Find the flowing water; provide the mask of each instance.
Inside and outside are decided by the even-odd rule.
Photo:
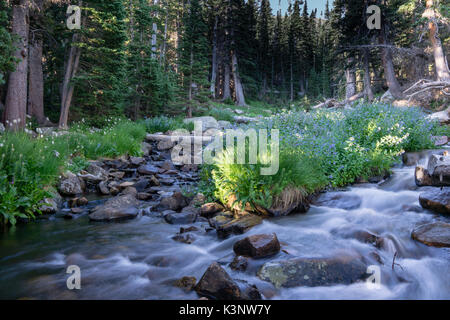
[[[388,182],[380,184],[365,184],[347,188],[346,195],[358,196],[361,200],[360,208],[349,210],[327,207],[312,207],[308,213],[267,220],[244,235],[233,236],[225,240],[218,240],[214,231],[194,232],[195,242],[190,245],[176,242],[170,238],[178,231],[180,226],[170,225],[159,217],[143,216],[134,220],[121,223],[91,223],[86,215],[72,221],[54,217],[49,221],[40,221],[21,226],[0,235],[0,299],[198,299],[194,292],[187,293],[172,285],[173,281],[184,276],[195,276],[198,280],[211,262],[219,260],[234,279],[240,279],[256,285],[266,298],[275,299],[450,299],[450,249],[428,247],[411,239],[411,232],[417,225],[438,220],[450,222],[448,218],[421,210],[418,200],[420,191],[414,185],[414,167],[397,167]],[[228,266],[234,257],[232,246],[237,240],[249,235],[276,232],[282,246],[283,252],[269,259],[285,259],[295,257],[324,257],[353,252],[369,259],[377,255],[381,262],[381,288],[370,288],[363,282],[347,285],[339,285],[324,287],[301,287],[276,289],[256,276],[256,271],[266,260],[254,260],[245,272],[233,271]],[[381,248],[345,236],[347,230],[368,230],[381,236],[385,239]],[[81,290],[68,290],[66,286],[66,270],[68,265],[78,265],[81,270]],[[196,225],[200,229],[208,224],[199,221]],[[395,252],[397,256],[393,271],[392,264]]]

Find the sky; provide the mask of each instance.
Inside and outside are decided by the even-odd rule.
[[[311,9],[317,8],[318,10],[318,14],[320,17],[320,13],[324,11],[326,3],[327,0],[307,0],[309,12],[311,12]],[[280,7],[281,9],[283,14],[284,14],[288,7],[289,0],[270,0],[271,6],[275,14],[277,12]],[[331,0],[329,2],[331,7],[331,5],[333,1]],[[280,1],[280,5],[279,7],[279,3]],[[293,1],[295,0],[290,0]]]

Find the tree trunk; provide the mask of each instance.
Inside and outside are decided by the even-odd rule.
[[[15,44],[17,48],[14,54],[15,58],[19,59],[19,62],[16,67],[16,70],[10,73],[8,83],[8,87],[5,106],[5,117],[6,129],[14,131],[25,128],[26,122],[27,96],[28,55],[27,50],[28,50],[29,12],[29,5],[27,0],[22,0],[13,2],[12,11],[12,34],[16,35],[19,37]]]
[[[382,48],[382,52],[381,54],[383,67],[386,81],[390,92],[394,98],[401,99],[403,96],[401,88],[398,82],[395,74],[395,70],[392,59],[392,53],[390,48],[386,46]],[[381,36],[382,44],[386,45],[389,43],[386,39],[386,32],[384,29],[382,33],[381,31]]]
[[[35,117],[39,125],[47,125],[47,120],[44,114],[44,90],[42,62],[42,47],[43,43],[42,39],[35,39],[30,42],[29,51],[29,68],[28,91],[28,114]]]
[[[74,34],[72,38],[72,45],[69,52],[69,56],[65,72],[62,89],[61,106],[59,125],[60,129],[68,129],[68,120],[69,110],[73,93],[73,85],[70,85],[70,81],[75,77],[78,67],[80,56],[81,50],[74,45],[78,39],[78,34]]]
[[[212,68],[211,75],[210,94],[213,99],[217,98],[216,97],[216,89],[215,91],[216,86],[217,70],[218,65],[217,60],[217,31],[218,21],[218,17],[216,14],[215,19],[215,21],[213,33],[213,38],[212,59]]]
[[[224,70],[223,90],[223,95],[222,99],[225,100],[227,99],[231,99],[230,84],[230,67],[228,62],[225,62],[223,66]]]
[[[234,84],[236,100],[238,106],[246,106],[245,98],[242,84],[241,79],[239,73],[237,56],[235,51],[233,51],[232,54],[232,69]]]
[[[365,96],[369,101],[373,101],[374,99],[374,95],[372,90],[370,73],[369,60],[370,53],[369,49],[365,49],[363,53],[364,57],[363,56],[364,62],[364,92]]]
[[[294,93],[293,70],[293,61],[292,52],[290,55],[290,101],[292,102],[294,99]]]
[[[190,71],[189,82],[188,97],[189,103],[188,101],[187,112],[187,116],[188,118],[192,118],[192,100],[193,96],[192,92],[193,80],[192,76],[193,70],[193,63],[194,57],[193,48],[191,45],[190,56]]]
[[[349,65],[345,71],[346,79],[346,99],[348,99],[356,94],[356,75],[355,70],[353,66],[353,58],[348,58],[347,61],[348,65]]]
[[[426,6],[427,10],[423,15],[428,18],[429,37],[432,45],[435,64],[435,68],[438,81],[450,80],[450,72],[447,64],[446,57],[444,53],[443,47],[438,34],[437,21],[436,13],[434,9],[434,0],[426,0]]]

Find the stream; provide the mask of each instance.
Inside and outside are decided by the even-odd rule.
[[[0,235],[0,299],[199,299],[195,291],[187,292],[172,285],[174,280],[187,276],[194,276],[198,281],[212,261],[219,261],[233,279],[241,279],[257,286],[266,299],[450,299],[450,248],[439,248],[429,247],[411,239],[411,231],[418,225],[429,222],[440,221],[450,222],[449,218],[421,209],[418,200],[420,191],[425,188],[416,188],[414,181],[414,167],[397,166],[388,180],[379,184],[360,184],[347,188],[344,193],[361,202],[358,208],[342,209],[324,206],[312,206],[308,213],[268,219],[245,234],[232,236],[225,240],[218,240],[214,230],[194,233],[195,240],[191,245],[175,242],[172,238],[179,230],[181,226],[167,224],[161,217],[143,216],[122,223],[98,223],[90,222],[87,215],[71,220],[65,220],[58,214],[50,219],[21,225]],[[255,273],[264,262],[295,257],[324,257],[349,252],[356,253],[368,259],[375,256],[381,261],[381,288],[369,288],[365,282],[323,287],[299,287],[278,289],[258,278]],[[231,270],[228,265],[234,258],[233,243],[249,235],[263,233],[276,233],[283,250],[275,257],[252,261],[245,272]],[[384,238],[383,244],[379,248],[346,236],[346,230],[368,230]],[[81,290],[68,290],[65,283],[69,275],[65,272],[69,265],[78,265],[81,270]],[[195,226],[203,231],[207,222],[196,222]],[[393,269],[393,258],[397,251],[397,255]],[[350,201],[344,196],[340,201]]]

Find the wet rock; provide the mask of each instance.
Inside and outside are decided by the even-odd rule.
[[[198,166],[195,164],[186,164],[182,166],[180,170],[184,172],[197,171],[198,171]]]
[[[148,200],[152,198],[152,194],[143,192],[141,192],[137,194],[137,198],[140,200],[144,200],[142,201]]]
[[[433,136],[432,139],[434,142],[435,146],[442,146],[448,144],[449,140],[447,136]]]
[[[228,211],[227,211],[208,220],[211,227],[215,229],[217,229],[226,224],[234,219],[234,215],[232,212]]]
[[[117,171],[115,172],[110,172],[109,175],[111,177],[118,180],[123,179],[125,175],[125,172],[121,171]]]
[[[216,262],[213,262],[208,268],[194,289],[200,296],[204,296],[208,298],[222,300],[238,300],[242,298],[241,291],[239,287],[231,278],[223,268]]]
[[[217,234],[219,238],[226,238],[232,234],[242,234],[246,232],[255,226],[262,223],[263,219],[259,216],[252,214],[248,214],[241,217],[232,220],[222,225],[217,228]]]
[[[86,172],[87,172],[100,180],[106,180],[108,176],[108,175],[107,171],[98,165],[94,163],[91,162],[87,168],[86,167]]]
[[[402,205],[402,210],[407,211],[419,213],[422,213],[424,211],[422,207],[415,205],[408,205],[404,204],[406,205]]]
[[[154,175],[158,173],[159,169],[155,166],[148,164],[144,165],[141,165],[137,170],[139,174],[144,175]]]
[[[419,199],[420,204],[423,208],[428,209],[435,212],[443,214],[448,215],[450,214],[450,187],[445,187],[441,188],[434,188],[431,190],[426,191],[420,194]]]
[[[189,232],[193,232],[198,231],[198,228],[194,226],[189,226],[191,227],[183,228],[185,227],[180,227],[180,229],[179,233],[182,234]]]
[[[65,177],[61,180],[58,188],[60,193],[66,196],[74,196],[80,194],[84,192],[86,186],[84,182],[84,181],[74,174],[70,172],[65,173]]]
[[[151,182],[147,179],[140,179],[140,180],[136,182],[133,186],[138,192],[142,192],[147,188],[150,183]]]
[[[328,192],[320,195],[317,199],[313,201],[313,205],[320,206],[324,206],[333,208],[337,208],[347,210],[352,210],[356,209],[360,207],[362,202],[361,198],[357,195],[346,192]]]
[[[138,166],[142,165],[145,161],[146,160],[142,157],[136,157],[130,156],[129,160],[132,165],[134,166]]]
[[[277,254],[280,250],[280,244],[275,233],[271,234],[263,234],[253,235],[236,242],[233,247],[234,252],[238,255],[251,257],[254,258],[262,258],[270,256]]]
[[[190,244],[194,242],[195,241],[195,237],[191,234],[187,233],[183,234],[177,234],[171,238],[175,241],[187,244]]]
[[[242,299],[245,300],[261,300],[262,298],[261,294],[258,289],[255,285],[251,285],[247,284],[243,287],[245,288],[241,288],[242,295]]]
[[[404,164],[404,165],[409,166],[417,165],[422,157],[422,153],[420,152],[406,152],[402,154],[402,160]]]
[[[75,208],[71,208],[71,213],[74,214],[80,214],[84,212],[84,209],[77,207]]]
[[[110,191],[108,187],[107,188],[107,183],[104,181],[103,181],[98,184],[98,189],[101,194],[106,195],[110,194]]]
[[[131,187],[135,185],[135,182],[131,181],[126,181],[124,182],[123,182],[117,185],[117,187],[121,189],[125,189],[129,187]],[[113,184],[110,184],[110,188],[112,185]]]
[[[207,203],[201,206],[201,208],[200,212],[201,216],[208,218],[210,218],[215,214],[224,210],[224,208],[221,204],[213,202],[214,203]]]
[[[177,280],[174,282],[174,286],[175,286],[182,289],[186,292],[192,291],[193,290],[195,286],[197,281],[195,277],[190,277],[186,276],[182,278]]]
[[[156,210],[163,210],[167,209],[176,211],[183,208],[187,206],[188,204],[187,198],[183,196],[181,192],[174,192],[172,196],[163,198],[160,203],[157,207],[158,209]]]
[[[146,142],[142,142],[141,145],[141,149],[143,153],[144,156],[147,156],[151,154],[152,152],[152,145]]]
[[[423,186],[432,186],[433,184],[433,180],[431,176],[429,175],[428,170],[421,166],[417,166],[415,169],[415,181],[416,185],[420,187]]]
[[[127,194],[110,199],[103,204],[105,205],[97,206],[89,216],[90,220],[97,221],[116,221],[135,218],[139,212],[138,207],[140,202],[133,195]]]
[[[450,186],[450,157],[447,152],[446,155],[438,155],[434,154],[429,157],[427,169],[429,175],[439,182],[439,186]]]
[[[238,271],[244,271],[247,269],[248,265],[248,258],[246,257],[240,256],[236,256],[230,264],[230,268],[233,270]]]
[[[258,277],[263,280],[271,282],[276,288],[285,287],[308,286],[312,287],[317,286],[326,286],[338,284],[350,284],[363,279],[366,275],[366,266],[361,262],[359,258],[351,256],[341,256],[343,257],[323,258],[299,258],[281,261],[268,262],[262,266],[258,273]]]
[[[53,214],[57,212],[59,208],[60,204],[58,200],[59,199],[51,198],[45,198],[42,202],[42,204],[39,209],[43,214]]]
[[[158,179],[153,175],[150,178],[149,183],[150,185],[155,186],[160,186],[160,183]]]
[[[190,201],[189,206],[195,207],[199,207],[201,206],[205,203],[206,199],[206,197],[201,193],[199,193],[195,195],[194,198]]]
[[[450,224],[442,222],[434,222],[436,223],[431,223],[420,226],[413,230],[411,237],[415,240],[423,243],[429,246],[440,247],[450,247]]]
[[[197,217],[197,213],[190,212],[178,213],[174,212],[174,213],[165,214],[164,217],[165,221],[170,224],[187,224],[194,223]]]
[[[170,170],[174,170],[175,168],[172,162],[168,160],[166,160],[161,166],[161,168],[168,171]]]
[[[381,237],[373,233],[366,230],[350,230],[346,232],[345,231],[343,235],[342,233],[343,238],[352,238],[357,240],[361,242],[371,244],[377,248],[381,248],[382,247],[384,243],[384,239]]]
[[[174,147],[175,143],[169,138],[162,140],[157,144],[157,149],[160,151],[165,151],[170,149]]]
[[[137,191],[135,187],[128,187],[126,188],[122,191],[123,196],[124,195],[131,195],[135,197],[137,196]]]

